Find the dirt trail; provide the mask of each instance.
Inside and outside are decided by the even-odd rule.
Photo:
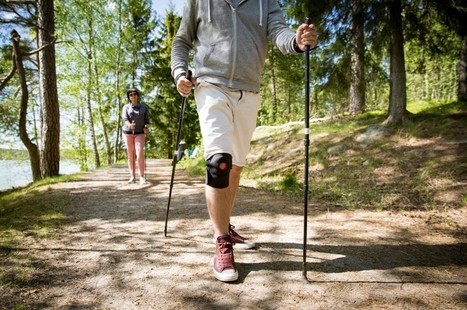
[[[399,213],[358,211],[329,211],[310,205],[307,260],[309,284],[302,280],[302,244],[303,228],[302,203],[250,188],[241,188],[233,220],[240,233],[256,240],[257,250],[235,251],[240,277],[234,284],[221,283],[213,278],[211,268],[213,249],[203,191],[203,180],[189,177],[177,170],[173,193],[167,238],[163,234],[171,167],[168,160],[149,160],[147,166],[148,185],[127,184],[128,173],[124,164],[88,173],[79,181],[51,185],[53,191],[63,191],[72,200],[65,212],[69,219],[56,239],[27,244],[14,250],[19,255],[26,254],[33,258],[36,275],[33,285],[2,293],[0,304],[5,308],[21,300],[32,309],[467,309],[467,237],[446,225],[426,225],[428,213],[418,212]],[[465,209],[453,213],[465,227]]]

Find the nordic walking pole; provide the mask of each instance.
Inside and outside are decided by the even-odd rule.
[[[147,181],[146,169],[147,171],[147,166],[146,147],[147,135],[145,132],[144,149],[144,175]],[[146,124],[143,130],[145,129],[149,130],[149,128],[147,124]]]
[[[309,116],[310,82],[310,78],[309,74],[310,68],[309,60],[310,52],[310,46],[306,44],[305,55],[305,122],[304,139],[305,153],[304,176],[304,217],[303,240],[303,267],[302,276],[305,281],[310,282],[307,277],[306,259],[307,253],[307,225],[308,211],[309,177],[309,146],[310,142],[309,137]],[[307,25],[311,24],[311,19],[307,17],[306,21]]]
[[[136,161],[135,163],[136,157],[136,151],[134,151],[134,154],[132,159],[133,163],[134,171],[132,171],[133,176],[137,175],[136,174]],[[136,150],[135,145],[136,145],[135,140],[135,131],[133,126],[132,130],[132,138],[133,150]],[[135,125],[135,121],[133,119],[131,125],[134,126]]]
[[[181,107],[179,115],[179,121],[177,134],[174,154],[172,164],[172,170],[170,186],[167,206],[166,213],[164,232],[164,234],[165,238],[167,235],[167,228],[169,212],[172,192],[175,172],[176,164],[178,160],[178,156],[177,152],[178,148],[178,144],[180,143],[181,133],[183,122],[183,118],[187,97],[183,97],[181,103]],[[189,81],[191,79],[192,73],[189,69],[186,76],[186,77]]]
[[[143,171],[145,179],[147,180],[146,169],[146,139],[147,137],[145,133],[144,138],[145,138],[144,141],[143,149],[144,151],[144,171]],[[147,128],[146,126],[145,124],[145,128]],[[144,132],[144,129],[143,130]]]

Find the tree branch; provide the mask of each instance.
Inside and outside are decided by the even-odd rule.
[[[16,66],[16,56],[14,50],[12,53],[12,68],[9,74],[1,81],[0,86],[0,92],[3,90],[14,75],[16,71],[17,67]],[[12,37],[18,33],[16,32],[12,33]]]
[[[0,86],[0,92],[2,91],[14,75],[16,71],[16,64],[14,58],[13,60],[13,65],[11,70],[9,74],[1,81]]]
[[[34,54],[39,52],[49,46],[55,44],[55,42],[58,40],[56,39],[58,38],[54,37],[53,41],[39,48],[28,53],[23,54],[23,56],[30,56]]]
[[[37,1],[35,0],[5,0],[3,1],[7,4],[19,5],[28,4],[36,5],[37,3]]]

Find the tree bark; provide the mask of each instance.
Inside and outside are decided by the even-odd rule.
[[[99,168],[101,166],[100,161],[99,151],[97,145],[95,130],[94,125],[94,117],[92,111],[92,106],[91,101],[92,91],[91,86],[92,88],[92,65],[91,60],[92,59],[88,59],[88,83],[86,104],[87,108],[89,125],[89,129],[91,133],[91,143],[92,143],[95,162],[95,168]],[[90,58],[93,56],[89,55]]]
[[[458,100],[462,102],[467,103],[467,41],[466,37],[463,37],[461,46],[460,57],[460,61],[458,65],[457,72],[458,70],[458,87],[457,92]]]
[[[58,97],[55,57],[55,48],[54,44],[50,44],[39,52],[38,58],[39,62],[39,75],[40,97],[42,114],[41,133],[42,140],[41,153],[41,172],[43,177],[49,177],[59,175],[60,151],[60,117]],[[54,41],[54,0],[37,0],[38,26],[38,47],[44,46]]]
[[[102,109],[102,98],[99,80],[99,71],[97,62],[96,57],[97,59],[97,54],[95,50],[95,46],[93,46],[94,52],[93,51],[94,57],[93,59],[94,61],[95,83],[96,87],[95,91],[97,99],[98,116],[102,127],[102,131],[105,144],[106,151],[107,157],[107,165],[110,165],[112,162],[112,155],[110,143],[108,136],[108,131]]]
[[[356,115],[362,113],[365,108],[365,94],[366,86],[365,88],[364,59],[364,23],[363,6],[361,1],[353,1],[352,6],[352,10],[351,39],[351,77],[350,94],[349,111],[351,115]]]
[[[79,126],[79,132],[77,136],[78,140],[78,149],[80,168],[82,170],[87,171],[89,170],[88,161],[88,150],[86,140],[86,132],[85,107],[81,106],[77,106],[77,118]]]
[[[390,99],[388,115],[383,125],[394,126],[406,125],[408,121],[408,114],[406,108],[406,79],[403,36],[402,21],[402,7],[401,0],[393,0],[388,1],[389,9],[389,24],[391,36],[390,45]]]
[[[87,99],[87,106],[89,121],[89,129],[91,133],[91,138],[92,142],[95,161],[95,167],[98,168],[101,166],[100,161],[99,151],[97,146],[97,142],[94,123],[94,117],[92,111],[92,105],[91,101],[92,93],[93,81],[92,66],[92,62],[93,54],[92,56],[93,44],[93,18],[92,15],[88,21],[88,25],[89,44],[88,53],[88,76]]]
[[[277,100],[278,102],[277,95],[277,85],[275,73],[275,62],[274,47],[275,46],[271,45],[270,53],[269,55],[269,59],[271,63],[271,73],[272,93],[272,119],[273,123],[275,123],[277,118],[278,105]]]
[[[32,173],[33,181],[41,180],[40,157],[39,150],[36,144],[32,142],[28,135],[26,123],[29,94],[27,86],[25,70],[23,65],[21,52],[19,46],[20,36],[15,29],[13,30],[11,35],[13,51],[13,67],[17,71],[22,93],[21,99],[19,123],[19,130],[20,138],[28,151]]]

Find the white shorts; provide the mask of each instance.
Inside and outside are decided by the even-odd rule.
[[[194,93],[196,102],[202,136],[203,138],[204,154],[205,160],[217,153],[227,153],[232,155],[232,163],[237,166],[243,167],[246,162],[246,157],[249,151],[252,136],[256,127],[257,115],[260,105],[260,94],[246,91],[234,90],[205,82],[200,82],[195,89]]]

